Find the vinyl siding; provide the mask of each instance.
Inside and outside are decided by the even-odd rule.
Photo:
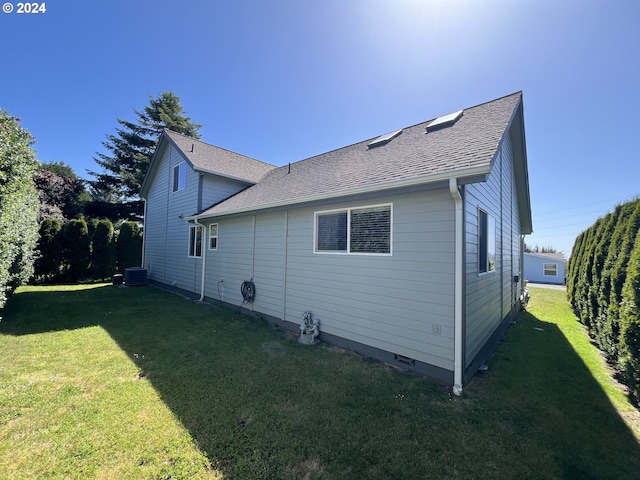
[[[507,134],[503,140],[492,165],[492,170],[486,182],[465,186],[465,218],[466,296],[465,303],[466,331],[465,366],[470,363],[508,314],[517,301],[518,289],[513,277],[520,274],[520,222],[515,191],[515,183],[511,145]],[[478,208],[485,211],[496,220],[496,268],[494,272],[479,273],[478,264]]]

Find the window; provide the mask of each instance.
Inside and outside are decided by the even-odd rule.
[[[176,192],[182,190],[186,187],[186,162],[182,162],[173,168],[173,192]]]
[[[319,253],[385,254],[391,254],[391,204],[381,205],[316,213],[315,230],[315,239],[314,252]]]
[[[553,276],[553,277],[557,276],[557,264],[553,263],[547,263],[543,264],[544,276]]]
[[[189,226],[189,257],[198,257],[198,258],[202,256],[202,236],[203,228],[200,226]]]
[[[479,273],[487,273],[495,270],[496,266],[496,250],[495,219],[483,210],[478,209],[478,247],[479,251],[478,255],[479,263]]]
[[[215,250],[217,249],[218,237],[218,223],[209,225],[209,249],[211,250]]]

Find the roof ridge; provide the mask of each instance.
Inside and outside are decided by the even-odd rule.
[[[241,156],[246,158],[266,165],[277,168],[277,166],[269,163],[241,153],[236,152],[220,146],[186,135],[180,133],[175,131],[168,128],[164,128],[163,131],[168,132],[172,134],[178,135],[186,139],[193,140],[210,147],[228,152],[232,154]]]

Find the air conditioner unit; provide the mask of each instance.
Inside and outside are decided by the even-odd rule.
[[[131,267],[125,269],[125,285],[130,286],[147,285],[147,269],[140,267]]]

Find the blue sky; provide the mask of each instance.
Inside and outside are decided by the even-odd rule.
[[[135,120],[134,111],[144,109],[150,96],[173,90],[192,120],[203,125],[202,140],[277,165],[296,161],[518,91],[523,90],[534,234],[526,239],[528,244],[554,247],[568,254],[578,234],[620,203],[640,194],[640,157],[635,141],[640,134],[640,2],[633,0],[220,0],[48,0],[45,14],[17,14],[17,1],[11,14],[0,13],[0,107],[19,117],[37,140],[35,147],[42,162],[65,161],[81,176],[97,166],[93,159],[108,134],[115,134],[116,118]]]

